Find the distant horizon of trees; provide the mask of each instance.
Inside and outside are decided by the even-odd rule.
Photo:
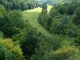
[[[0,0],[0,4],[1,4],[8,10],[14,10],[15,9],[20,10],[18,9],[23,10],[25,10],[34,8],[39,6],[41,5],[37,2],[39,1],[31,0],[14,0],[16,1],[12,0]]]

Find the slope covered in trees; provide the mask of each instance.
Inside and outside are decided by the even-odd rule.
[[[32,8],[37,7],[36,2],[37,1],[31,0],[0,0],[0,60],[80,60],[80,2],[78,1],[74,1],[62,4],[62,3],[52,7],[50,11],[48,12],[49,9],[47,9],[47,5],[45,2],[42,6],[41,4],[42,11],[36,11],[40,9],[41,9],[41,8],[33,9],[30,8]],[[22,11],[20,10],[30,9],[32,9],[31,10],[24,11]],[[23,8],[26,7],[28,8]],[[59,0],[61,1],[63,0]],[[11,5],[8,5],[9,4]]]
[[[79,17],[80,12],[79,14],[80,10],[78,9],[80,9],[80,5],[79,1],[71,1],[73,2],[61,4],[53,7],[52,8],[48,14],[47,11],[47,5],[45,4],[43,4],[42,11],[39,16],[38,19],[39,23],[43,26],[51,33],[53,33],[53,36],[57,35],[57,39],[59,35],[61,39],[62,36],[65,40],[60,40],[60,42],[58,38],[58,41],[55,39],[57,41],[56,44],[54,44],[58,46],[55,47],[58,47],[56,51],[54,52],[53,53],[52,57],[51,58],[55,60],[66,60],[64,59],[69,60],[70,59],[75,60],[80,59],[78,56],[80,56],[80,55],[77,55],[77,56],[73,58],[71,54],[71,58],[70,55],[67,55],[65,54],[70,52],[69,51],[67,48],[68,47],[71,47],[71,49],[69,50],[74,50],[74,49],[77,45],[78,48],[80,45],[80,41],[79,43],[80,37],[79,39],[80,33],[79,35],[80,26],[79,28],[80,22],[79,24],[80,17],[79,19],[80,15]],[[72,43],[71,46],[69,44],[68,39],[71,38],[72,38],[72,41],[69,43]],[[61,47],[58,45],[57,44],[57,43],[60,44],[64,43],[63,44],[65,45],[61,45]],[[65,38],[67,35],[69,38]],[[47,58],[43,57],[43,60]],[[67,52],[62,52],[63,50]],[[72,48],[73,45],[75,47],[73,48]],[[72,42],[73,40],[73,44]],[[67,42],[67,46],[66,44]],[[54,48],[53,50],[55,50]],[[68,50],[68,52],[66,51]],[[53,39],[54,41],[54,38]]]
[[[73,32],[73,37],[76,37],[77,36],[76,32],[77,34],[76,30],[80,28],[78,28],[79,24],[79,12],[80,6],[79,2],[75,2],[74,4],[74,0],[71,4],[66,3],[61,5],[59,5],[55,7],[53,7],[50,11],[48,15],[47,10],[47,5],[45,4],[43,4],[42,11],[39,16],[38,19],[39,23],[43,26],[51,33],[55,34],[59,34],[66,35],[70,33],[68,32]],[[70,34],[69,36],[71,37]],[[71,27],[70,25],[71,23]],[[73,27],[74,26],[76,27]],[[68,28],[70,29],[67,29]]]

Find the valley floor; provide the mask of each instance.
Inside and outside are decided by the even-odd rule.
[[[51,34],[40,24],[39,24],[38,20],[37,20],[40,13],[42,9],[39,7],[31,10],[27,10],[23,11],[23,15],[25,20],[29,20],[27,21],[31,24],[29,25],[33,25],[31,26],[37,29],[37,31],[38,31],[46,35],[47,36],[51,36]],[[48,8],[50,7],[51,8],[50,5]],[[49,10],[51,9],[49,9],[47,9]]]

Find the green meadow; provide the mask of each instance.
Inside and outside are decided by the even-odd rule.
[[[38,32],[40,32],[48,36],[51,36],[51,34],[38,22],[38,20],[37,20],[39,15],[42,10],[42,8],[38,7],[39,8],[30,9],[32,10],[27,10],[23,11],[23,13],[24,19],[28,21],[31,26],[32,24],[32,27],[36,28]],[[47,8],[49,8],[46,10],[51,11],[49,10],[53,7],[49,5],[48,6]]]

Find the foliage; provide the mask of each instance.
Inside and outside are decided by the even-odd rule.
[[[80,7],[79,7],[75,10],[75,14],[76,14],[79,19],[80,17],[80,13],[79,15],[80,11],[79,13],[80,9]]]
[[[47,60],[49,59],[50,60],[52,51],[54,49],[52,48],[53,46],[50,45],[48,41],[45,41],[44,37],[43,39],[41,39],[41,41],[38,43],[39,47],[35,49],[35,55],[33,55],[33,60],[43,60],[46,59]],[[47,39],[46,39],[47,40]],[[47,48],[48,47],[48,48]]]
[[[57,15],[57,12],[54,7],[52,7],[49,13],[52,19],[53,18]]]
[[[66,56],[66,55],[63,55],[63,54],[66,54],[65,51],[63,51],[63,50],[66,50],[69,46],[71,47],[74,46],[75,44],[74,44],[74,39],[73,38],[69,38],[69,37],[61,37],[61,36],[56,35],[54,36],[53,40],[51,39],[50,38],[48,39],[48,37],[45,38],[45,36],[43,36],[43,38],[41,39],[41,36],[39,42],[38,42],[38,45],[39,45],[38,48],[35,49],[35,53],[32,58],[31,58],[32,60],[44,60],[45,58],[46,60],[53,60],[54,58],[55,60],[60,60],[60,59],[63,59],[62,55],[64,56]],[[62,54],[58,55],[56,51],[60,50],[62,52]],[[64,39],[68,39],[68,40],[64,40]],[[78,54],[77,51],[76,54]],[[74,57],[71,55],[71,57]],[[63,49],[64,46],[65,48]],[[62,48],[62,50],[60,50]],[[66,48],[67,45],[67,48]],[[79,50],[78,50],[80,52]],[[73,53],[73,51],[72,52]],[[48,47],[48,48],[47,48]],[[76,48],[76,47],[75,47]],[[66,49],[65,49],[66,48]],[[73,49],[72,49],[73,50]],[[76,50],[76,49],[75,50]],[[70,53],[71,54],[71,53]],[[75,54],[75,53],[74,53]],[[57,54],[57,55],[56,55]],[[79,55],[78,55],[79,56]],[[60,56],[60,57],[59,56]],[[77,56],[76,57],[77,57]],[[59,57],[59,58],[58,57]],[[67,57],[66,58],[67,58]],[[65,58],[64,59],[65,59]]]
[[[48,14],[47,8],[47,4],[43,4],[42,6],[42,10],[38,18],[39,23],[47,29],[49,30],[49,28],[51,25],[52,20],[50,16]]]
[[[65,14],[67,9],[66,8],[65,6],[61,6],[58,8],[58,12],[61,14]]]
[[[55,29],[55,33],[60,34],[64,34],[64,24],[63,23],[59,23],[56,27]]]
[[[22,11],[14,10],[12,11],[7,14],[3,15],[3,18],[1,18],[0,23],[1,23],[0,26],[1,27],[0,30],[4,33],[5,37],[10,37],[14,34],[19,32],[20,30],[21,29],[25,27],[25,22],[24,24],[23,20],[21,12]],[[3,10],[3,12],[4,12],[4,11]],[[6,29],[6,27],[7,27],[7,28]]]
[[[52,23],[49,31],[53,33],[55,33],[55,29],[57,25],[59,22],[59,20],[57,19],[53,19],[53,22]]]
[[[0,19],[4,17],[4,14],[6,14],[6,10],[4,6],[0,4]]]
[[[55,51],[54,55],[52,56],[54,56],[54,60],[67,60],[71,58],[73,60],[79,60],[80,59],[79,55],[80,57],[80,53],[79,49],[74,46],[64,46]]]
[[[6,6],[4,7],[8,10],[12,10],[17,9],[17,10],[21,9],[22,10],[31,9],[39,6],[39,3],[37,1],[31,0],[18,0],[20,1],[14,0],[16,1],[12,0],[0,0],[0,4],[3,4],[1,5]],[[26,3],[26,1],[27,1],[27,2]]]
[[[35,55],[34,53],[31,59],[34,60],[42,60],[46,59],[46,60],[50,58],[51,54],[49,53],[52,52],[53,48],[53,44],[52,46],[53,42],[52,39],[49,37],[42,34],[38,37],[37,47],[35,49]],[[47,49],[47,47],[48,47],[48,48]]]
[[[76,9],[72,18],[72,20],[75,25],[79,25],[80,23],[80,14],[79,10],[80,12],[80,7],[76,8]]]
[[[66,34],[70,37],[75,37],[76,34],[75,33],[73,30],[69,30]]]
[[[77,7],[76,4],[70,4],[68,8],[67,9],[67,14],[72,15]]]
[[[10,21],[12,26],[14,26],[18,28],[24,28],[23,20],[21,11],[17,10],[14,10],[8,13],[8,17]]]
[[[7,38],[8,39],[0,39],[0,44],[9,51],[11,55],[10,54],[11,57],[9,58],[12,58],[13,60],[13,58],[17,60],[21,60],[23,57],[23,55],[21,54],[23,54],[19,45],[17,45],[15,46],[13,41],[11,39]]]
[[[55,2],[51,1],[53,2],[46,0],[53,5],[53,4],[56,6],[52,7],[53,8],[46,7],[49,6],[45,3],[40,7],[37,6],[39,6],[37,2],[38,1],[32,0],[0,0],[0,33],[0,59],[3,60],[13,60],[11,59],[18,60],[22,60],[24,58],[28,60],[80,60],[80,49],[79,51],[80,45],[80,20],[80,3],[74,1],[72,2],[68,0],[67,1],[61,0],[55,0]],[[19,10],[24,10],[26,9],[30,9],[32,10],[23,11],[23,12]],[[31,9],[33,8],[35,8],[35,9]],[[52,9],[50,11],[50,8]],[[37,8],[34,7],[38,7],[38,8]],[[8,37],[10,38],[5,38]],[[42,10],[41,8],[42,6]],[[65,3],[66,2],[68,3]]]
[[[1,45],[0,46],[0,59],[3,60],[11,60],[11,53],[5,48]]]
[[[14,42],[18,41],[20,43],[24,37],[27,31],[26,30],[28,29],[23,28],[25,29],[20,30],[20,32],[16,34],[15,34],[11,37]]]
[[[36,33],[36,29],[31,28],[29,29],[28,30],[23,39],[21,42],[21,47],[23,52],[23,56],[24,55],[26,59],[30,59],[31,56],[33,56],[31,55],[35,53],[35,48],[37,47],[38,35],[39,35],[37,31]]]
[[[0,31],[0,38],[4,38],[4,35],[2,31]]]

